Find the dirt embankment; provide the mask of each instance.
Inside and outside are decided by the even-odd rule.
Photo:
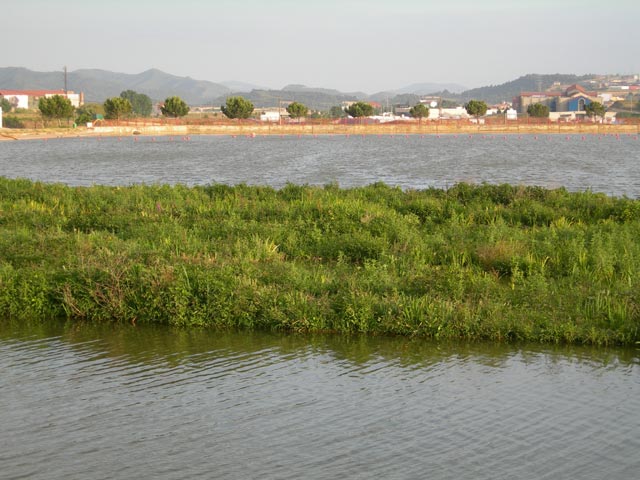
[[[179,136],[192,135],[319,135],[401,135],[424,134],[434,135],[445,134],[619,134],[640,134],[640,124],[620,125],[609,125],[580,123],[576,124],[529,124],[513,123],[497,125],[481,125],[462,123],[443,124],[437,123],[406,123],[362,125],[330,124],[287,124],[283,125],[264,123],[246,124],[236,123],[205,125],[138,125],[102,126],[87,128],[5,129],[0,129],[0,140],[24,140],[97,136],[117,136],[140,135],[160,136],[165,135]]]

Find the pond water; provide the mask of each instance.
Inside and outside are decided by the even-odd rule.
[[[344,479],[384,478],[475,479],[637,479],[640,461],[640,350],[449,344],[437,344],[415,339],[351,336],[308,336],[154,327],[0,321],[0,476],[4,479],[129,479],[133,478]]]
[[[255,138],[222,136],[162,137],[106,137],[0,142],[0,175],[12,178],[21,177],[48,182],[60,182],[72,185],[126,185],[134,183],[180,183],[188,185],[217,183],[270,185],[279,188],[288,183],[322,185],[335,182],[344,187],[360,186],[378,182],[405,188],[447,187],[462,181],[535,185],[550,187],[564,186],[570,190],[591,190],[618,196],[640,197],[640,141],[637,135],[484,135],[308,136],[259,136]]]
[[[465,479],[636,479],[640,466],[640,350],[441,344],[412,339],[347,336],[306,336],[150,327],[0,321],[0,479],[74,479],[151,478],[326,479],[394,478]],[[586,136],[418,135],[386,137],[190,137],[89,138],[0,142],[0,175],[75,185],[153,183],[185,184],[244,183],[281,187],[288,182],[317,185],[336,182],[346,188],[380,181],[404,188],[448,187],[460,181],[541,185],[640,198],[640,142],[636,136]]]

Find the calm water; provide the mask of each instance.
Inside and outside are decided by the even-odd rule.
[[[20,141],[0,143],[0,175],[79,185],[105,184],[124,185],[135,183],[182,183],[187,185],[217,183],[235,184],[242,183],[282,187],[286,182],[319,185],[335,182],[344,187],[364,185],[380,181],[405,188],[448,187],[460,181],[538,185],[548,187],[566,186],[569,190],[592,190],[618,196],[640,197],[640,141],[637,135],[606,136],[588,135],[512,135],[476,135],[400,136],[325,136],[316,138],[312,136],[260,137],[194,136],[187,142],[181,137],[133,137]]]
[[[334,479],[404,478],[455,479],[637,479],[640,463],[640,350],[449,345],[408,339],[260,334],[142,327],[47,324],[18,325],[0,321],[0,477],[4,479],[129,479],[133,478]]]

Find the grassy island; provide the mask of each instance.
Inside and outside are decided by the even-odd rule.
[[[452,339],[610,344],[633,344],[640,341],[640,200],[522,186],[460,184],[447,190],[403,190],[379,184],[350,189],[289,185],[281,189],[240,185],[182,186],[74,187],[0,178],[0,315],[16,319],[63,317],[99,321],[278,329],[294,331],[366,332]]]

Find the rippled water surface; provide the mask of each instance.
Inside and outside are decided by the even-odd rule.
[[[538,185],[548,187],[564,186],[571,190],[592,190],[620,196],[640,197],[640,141],[637,134],[620,136],[578,135],[470,135],[324,136],[270,136],[266,137],[194,136],[187,141],[181,137],[87,138],[0,142],[0,175],[79,185],[103,184],[124,185],[135,183],[182,183],[187,185],[217,183],[235,184],[242,183],[282,187],[286,182],[321,185],[334,182],[346,187],[365,185],[380,181],[405,188],[447,187],[460,181]]]
[[[301,336],[124,326],[98,326],[50,323],[18,324],[0,321],[0,477],[4,479],[220,478],[313,479],[425,478],[434,479],[633,479],[640,470],[640,351],[498,346],[439,345],[419,340],[359,337]]]

